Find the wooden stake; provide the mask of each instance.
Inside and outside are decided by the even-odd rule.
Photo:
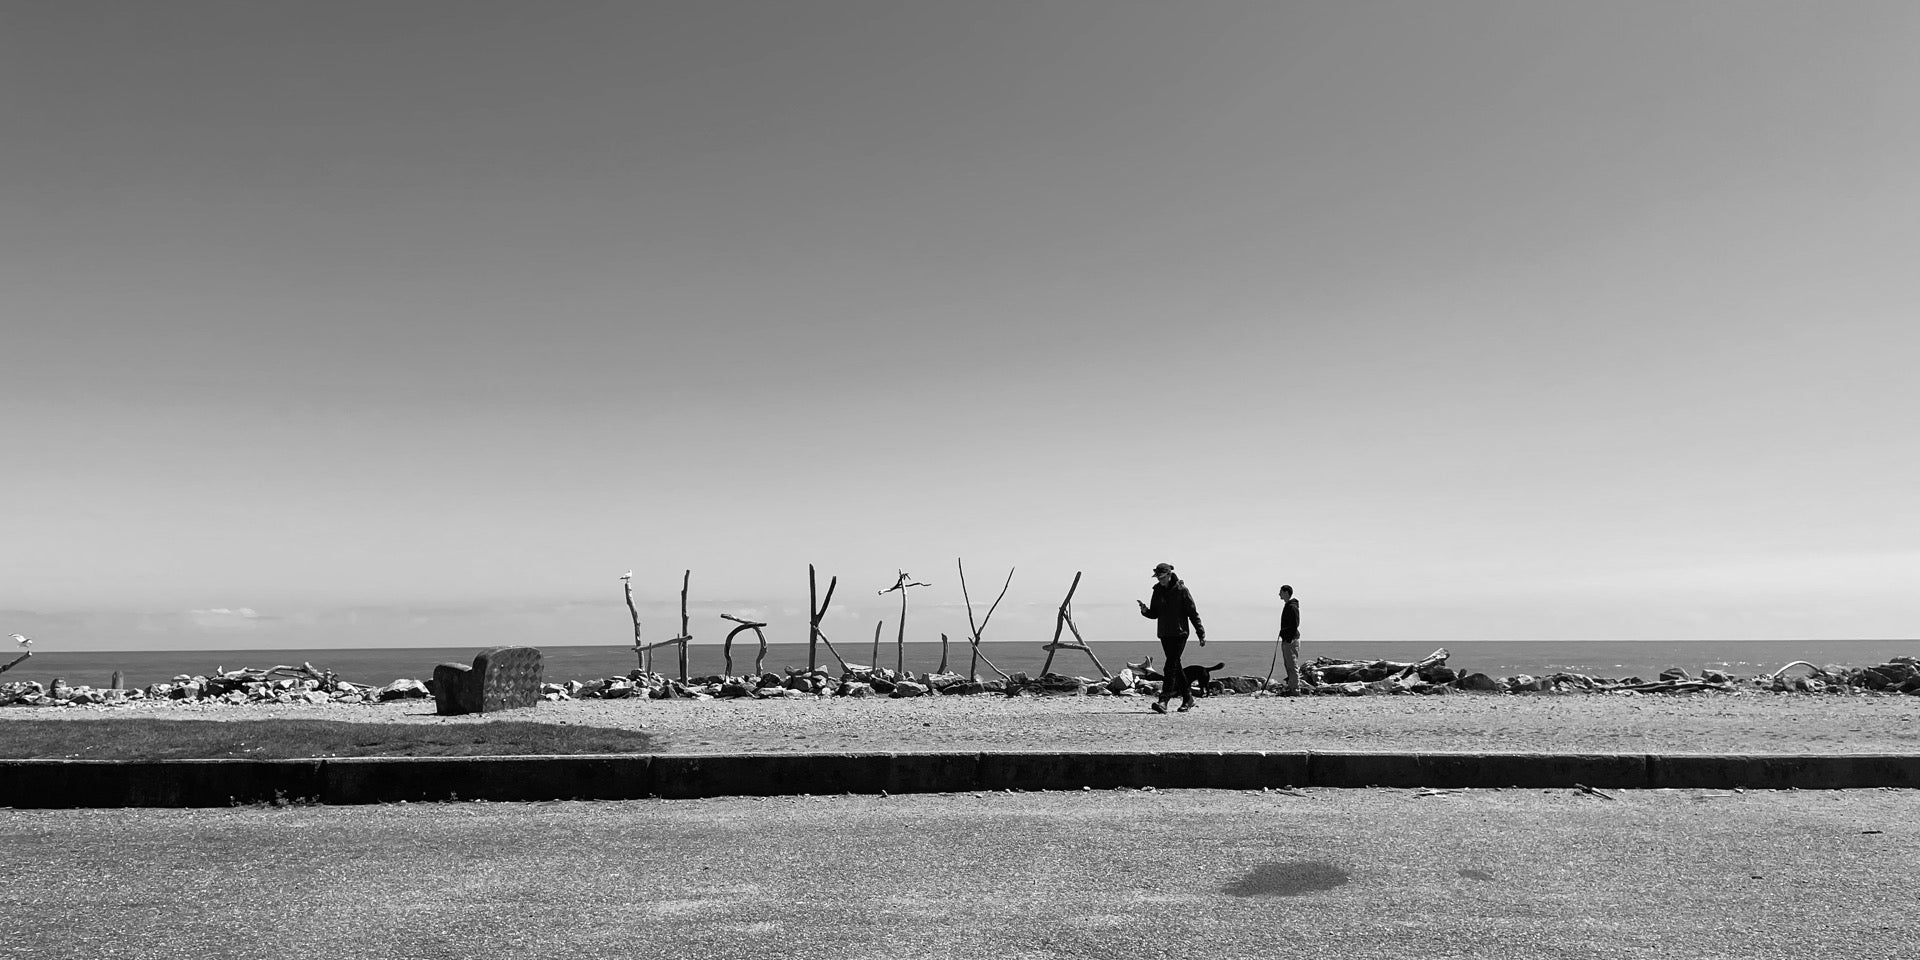
[[[687,643],[691,640],[687,607],[688,589],[690,578],[690,569],[683,572],[683,583],[681,593],[681,632],[678,661],[680,680],[684,685],[688,679],[688,658]]]
[[[645,652],[641,649],[641,622],[638,616],[633,600],[631,586],[631,571],[621,578],[626,602],[632,620],[634,644],[639,667],[643,672],[647,669]]]
[[[22,652],[16,659],[0,667],[0,673],[6,672],[32,656],[32,650]]]
[[[896,641],[896,674],[904,676],[904,627],[907,609],[907,588],[919,586],[930,586],[930,584],[914,581],[910,582],[910,575],[903,571],[899,571],[896,582],[892,587],[878,592],[880,596],[890,592],[898,591],[901,595],[901,612]],[[878,650],[876,636],[875,656],[877,669],[877,656]]]

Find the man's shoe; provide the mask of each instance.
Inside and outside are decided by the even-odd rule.
[[[1193,698],[1189,697],[1183,699],[1181,705],[1177,708],[1179,712],[1187,712],[1194,708],[1195,702]]]
[[[1156,700],[1151,705],[1151,710],[1157,713],[1164,714],[1167,712],[1167,701]]]

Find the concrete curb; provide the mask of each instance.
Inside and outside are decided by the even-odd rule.
[[[1920,788],[1920,755],[1731,755],[1299,752],[1207,752],[1117,753],[1042,752],[559,756],[156,761],[0,760],[0,808],[209,807],[303,799],[342,805],[405,801],[683,798],[815,794],[1107,789],[1117,788],[1430,787],[1783,789]]]

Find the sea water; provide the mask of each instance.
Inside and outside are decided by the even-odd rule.
[[[1301,645],[1302,662],[1318,657],[1416,661],[1444,646],[1450,667],[1497,676],[1567,672],[1615,679],[1636,676],[1651,680],[1666,668],[1718,669],[1740,678],[1776,670],[1795,660],[1855,666],[1881,663],[1894,656],[1920,656],[1920,640],[1480,641],[1308,641]],[[384,684],[398,678],[427,679],[438,662],[469,662],[480,648],[441,647],[215,650],[42,651],[0,676],[0,681],[65,679],[69,684],[105,687],[119,670],[127,687],[141,687],[185,675],[308,663],[355,683]],[[909,642],[900,647],[887,640],[876,647],[867,643],[821,645],[813,652],[815,663],[837,673],[842,662],[905,668],[912,673],[935,672],[944,656],[940,642]],[[541,646],[545,676],[549,681],[584,680],[624,675],[640,663],[634,651],[625,645]],[[1274,641],[1216,640],[1202,648],[1190,641],[1185,656],[1187,663],[1224,664],[1224,674],[1266,676],[1275,656]],[[732,674],[761,670],[777,672],[810,664],[806,643],[769,643],[762,658],[758,643],[747,639],[732,644]],[[1042,643],[997,641],[980,644],[981,657],[1002,671],[1038,674],[1049,656]],[[1156,640],[1132,638],[1089,642],[1106,673],[1152,656],[1157,664],[1164,656]],[[690,677],[727,672],[722,644],[696,642],[686,650]],[[1057,650],[1051,668],[1056,673],[1093,677],[1102,673],[1087,652]],[[944,651],[948,671],[994,676],[987,662],[973,664],[968,644],[954,640]],[[670,647],[653,652],[652,669],[669,676],[679,673],[677,653]]]

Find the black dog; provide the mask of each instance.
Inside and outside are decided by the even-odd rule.
[[[1224,663],[1218,663],[1211,666],[1189,665],[1184,667],[1184,673],[1188,688],[1191,694],[1196,697],[1206,696],[1211,693],[1211,676],[1213,672],[1224,668]]]

